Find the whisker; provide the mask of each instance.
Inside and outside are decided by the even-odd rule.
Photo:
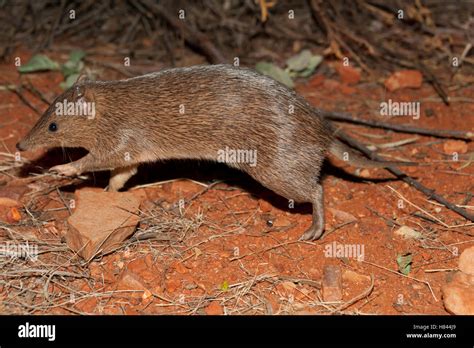
[[[63,160],[67,159],[66,158],[66,153],[65,149],[63,145],[63,143],[61,143],[61,147],[63,156]]]
[[[69,152],[66,151],[66,153],[68,157],[69,162],[72,162],[73,161]]]

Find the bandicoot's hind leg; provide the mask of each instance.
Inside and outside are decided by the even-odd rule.
[[[324,196],[323,192],[323,188],[321,184],[317,183],[315,186],[315,192],[312,192],[313,197],[312,199],[313,211],[312,215],[313,219],[311,227],[306,231],[300,239],[303,240],[316,240],[320,238],[324,230],[325,221],[324,220],[324,204],[323,200]]]
[[[111,171],[111,175],[107,189],[107,191],[112,192],[114,192],[120,190],[124,185],[131,177],[137,173],[137,168],[136,164],[131,166],[117,168]]]

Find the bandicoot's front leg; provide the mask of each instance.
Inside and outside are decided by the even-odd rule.
[[[79,175],[84,172],[95,171],[110,170],[119,167],[123,167],[123,158],[116,156],[108,157],[106,160],[98,158],[89,153],[82,158],[76,161],[62,165],[58,165],[51,168],[50,167],[50,171],[59,173],[63,175],[70,176]]]
[[[79,175],[81,174],[79,170],[75,164],[77,162],[72,162],[67,164],[61,165],[57,165],[49,169],[50,172],[55,172],[62,175],[68,176],[72,176]]]
[[[131,177],[137,173],[137,165],[130,165],[132,166],[123,167],[112,170],[111,175],[107,189],[107,191],[112,192],[120,190]]]

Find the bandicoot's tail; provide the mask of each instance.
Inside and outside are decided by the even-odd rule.
[[[414,162],[392,161],[374,161],[361,156],[352,151],[351,148],[346,145],[335,138],[329,149],[330,153],[342,160],[347,162],[353,166],[357,167],[370,168],[383,168],[391,166],[416,166],[419,164]]]

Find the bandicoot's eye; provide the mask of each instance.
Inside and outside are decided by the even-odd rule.
[[[56,132],[58,128],[56,123],[55,122],[51,122],[53,123],[50,123],[48,128],[50,132]]]

